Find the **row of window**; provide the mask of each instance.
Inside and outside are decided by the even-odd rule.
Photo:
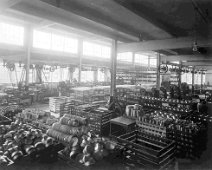
[[[192,84],[192,73],[185,73],[181,75],[181,82],[183,83],[184,82],[188,84]],[[201,74],[195,74],[194,77],[194,84],[201,85],[201,78]],[[202,82],[204,85],[206,81],[206,77],[204,73],[202,76],[203,76]]]
[[[37,30],[33,30],[33,47],[36,48],[55,51],[70,53],[72,53],[76,54],[78,51],[78,39],[69,37],[62,35],[56,34],[50,31],[51,32],[46,32]],[[3,43],[16,45],[23,46],[24,44],[24,27],[18,26],[13,25],[5,23],[0,23],[0,43]],[[105,46],[85,41],[83,43],[83,55],[86,56],[100,57],[101,58],[109,59],[111,55],[111,49],[109,46]],[[152,58],[148,56],[139,54],[135,54],[134,64],[135,63],[137,64],[148,65],[149,62],[151,66],[156,66],[156,58]],[[119,53],[116,60],[128,62],[132,62],[133,60],[132,52],[127,52],[125,53]]]
[[[157,59],[156,56],[151,56],[139,54],[135,54],[134,59],[134,63],[137,64],[144,66],[147,66],[156,67],[157,63]],[[131,52],[127,52],[123,53],[119,53],[117,56],[117,60],[120,61],[128,62],[132,63],[133,61],[133,53]]]

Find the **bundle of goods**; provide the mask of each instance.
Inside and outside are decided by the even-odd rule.
[[[199,158],[204,150],[206,149],[207,135],[206,136],[207,132],[206,129],[204,125],[200,123],[195,123],[189,120],[178,120],[171,124],[167,127],[167,138],[175,141],[176,142],[177,150],[177,156],[180,158],[187,158],[192,159]]]
[[[74,104],[73,102],[64,102],[66,103],[62,103],[60,106],[60,117],[61,117],[65,114],[71,114],[72,106],[73,108]]]
[[[84,103],[90,103],[96,101],[103,101],[107,100],[107,98],[109,95],[109,88],[110,90],[109,86],[97,86],[95,87],[79,87],[71,89],[75,92],[74,93],[75,99],[80,100]]]
[[[192,115],[191,115],[189,119],[195,122],[212,122],[212,116],[208,115],[201,114],[200,115],[198,111],[197,113],[195,113]]]
[[[92,165],[106,157],[113,154],[113,156],[116,154],[117,146],[116,144],[108,140],[110,139],[93,137],[90,135],[84,135],[78,144],[74,146],[68,146],[63,150],[59,152],[59,155],[64,159],[70,162],[77,167],[81,169],[83,169],[84,168],[79,165],[81,164],[85,166],[89,166]]]
[[[7,157],[8,156],[3,155],[2,156],[3,152],[0,152],[0,168],[1,166],[5,167],[3,166],[8,166],[14,163],[14,162]]]
[[[143,106],[146,108],[153,108],[158,110],[171,111],[175,113],[180,114],[178,115],[182,117],[180,118],[184,118],[188,117],[192,110],[191,109],[192,101],[190,100],[185,100],[171,99],[159,98],[143,96],[142,99]]]
[[[2,107],[0,113],[1,111],[1,114],[7,117],[12,120],[14,119],[14,116],[22,111],[22,107],[20,105],[16,104],[10,104],[10,105]]]
[[[88,87],[80,87],[76,88],[71,89],[74,91],[75,99],[80,100],[84,103],[88,103],[92,102],[92,98],[91,97],[93,94],[93,89]]]
[[[152,97],[146,96],[141,96],[141,100],[142,98],[145,102],[145,100],[150,101],[157,102],[157,101],[165,103],[176,104],[192,104],[192,100],[185,100],[173,99],[159,98]]]
[[[128,105],[126,106],[125,115],[126,117],[135,118],[136,119],[142,116],[143,114],[143,109],[141,105],[136,104],[134,105]]]
[[[139,118],[136,122],[138,127],[139,127],[139,131],[143,131],[150,134],[159,136],[164,137],[166,137],[166,134],[167,126],[171,124],[177,118],[171,113],[164,112],[158,111],[154,111],[156,112],[152,112],[149,114],[147,114]]]
[[[0,125],[9,125],[10,124],[12,120],[2,115],[0,115]]]
[[[1,125],[0,127],[0,131],[1,135],[0,137],[2,146],[0,149],[0,155],[5,155],[3,156],[7,157],[15,162],[21,159],[22,157],[27,155],[34,160],[42,158],[43,152],[45,148],[49,147],[54,144],[54,140],[46,135],[42,133],[42,131],[38,129],[34,129],[31,125],[23,124],[18,121],[14,122],[12,122],[11,125],[7,125],[5,126]],[[51,157],[56,156],[50,154],[49,157]]]
[[[72,113],[74,114],[83,117],[87,118],[88,120],[88,125],[92,133],[98,134],[100,135],[107,136],[109,134],[109,130],[110,122],[109,122],[112,117],[112,111],[110,111],[106,108],[100,107],[99,108],[91,109],[90,111],[86,111],[81,109],[76,108],[75,112]]]
[[[76,115],[77,114],[81,114],[79,113],[85,111],[86,112],[90,111],[94,109],[96,109],[100,106],[97,104],[98,105],[94,104],[84,104],[80,105],[77,106],[73,107],[72,106],[72,110],[71,114]]]
[[[155,104],[145,103],[142,105],[146,108],[161,110],[167,111],[171,111],[175,113],[180,114],[178,115],[182,118],[185,118],[189,116],[191,112],[191,110],[187,108],[180,106],[182,107],[180,107],[164,106]]]
[[[50,111],[51,111],[55,113],[60,113],[60,112],[61,106],[60,108],[61,104],[65,103],[68,99],[68,97],[62,96],[60,97],[50,97],[49,100],[49,107]]]
[[[80,116],[69,115],[65,114],[64,116],[60,118],[59,122],[53,124],[51,128],[47,130],[47,135],[48,135],[64,143],[73,144],[73,145],[78,143],[78,137],[83,136],[81,135],[87,134],[88,131],[87,122],[86,118],[78,117]]]
[[[175,151],[175,145],[174,141],[165,138],[161,138],[144,132],[135,131],[124,134],[116,138],[119,144],[124,146],[124,150],[123,154],[127,163],[134,164],[138,166],[144,166],[151,169],[162,169],[166,167],[171,163],[173,162]]]
[[[49,112],[41,111],[43,110],[33,109],[26,109],[21,112],[22,113],[17,114],[17,118],[21,119],[23,121],[28,123],[32,123],[37,127],[45,130],[49,128],[49,126],[50,126],[54,123],[58,121],[58,119],[57,119],[53,116],[51,116]]]

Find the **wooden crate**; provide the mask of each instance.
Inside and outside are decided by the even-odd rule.
[[[156,137],[156,136],[148,134],[148,133],[136,131],[134,131],[117,137],[117,141],[122,145],[125,147],[124,155],[127,161],[133,162],[139,165],[141,165],[150,168],[158,169],[162,169],[172,162],[173,162],[174,158],[175,150],[175,145],[174,141],[169,140],[165,138]]]

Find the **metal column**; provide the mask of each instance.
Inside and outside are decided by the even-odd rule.
[[[135,52],[133,52],[132,55],[132,64],[134,67],[135,63]]]
[[[181,80],[182,82],[181,77],[181,72],[182,66],[182,62],[180,61],[179,65],[180,63],[179,67],[178,78],[178,86],[180,89],[181,91]]]
[[[114,98],[116,94],[116,74],[117,58],[117,40],[113,40],[112,45],[111,60],[111,81],[110,92],[110,96]]]
[[[157,90],[160,90],[160,68],[161,58],[160,53],[158,53],[157,58],[157,75],[156,86]]]
[[[201,90],[203,90],[203,72],[201,72]]]
[[[93,73],[94,79],[95,84],[97,81],[98,83],[98,68],[96,68]]]
[[[195,75],[194,77],[195,73],[194,75],[195,69],[195,67],[193,67],[192,76],[192,94],[194,94],[194,85]]]
[[[25,84],[27,88],[29,85],[29,76],[30,72],[31,54],[32,41],[33,37],[32,32],[32,27],[29,25],[28,25],[25,30],[25,44],[24,42],[26,49],[26,75]]]
[[[82,64],[83,50],[83,41],[84,40],[80,39],[78,41],[78,49],[79,63],[79,69],[78,82],[81,83],[81,78]]]

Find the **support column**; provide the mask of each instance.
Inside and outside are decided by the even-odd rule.
[[[98,69],[97,67],[94,71],[94,76],[93,74],[94,78],[94,82],[98,82]]]
[[[132,64],[134,67],[135,63],[135,52],[133,52],[132,55]]]
[[[28,89],[29,83],[29,75],[30,71],[31,55],[32,42],[33,36],[32,32],[32,28],[29,24],[25,29],[25,36],[24,41],[26,42],[24,42],[26,49],[26,75],[25,84]]]
[[[201,71],[201,92],[203,89],[203,73]]]
[[[157,55],[157,75],[156,86],[157,90],[160,90],[160,69],[161,57],[159,52]]]
[[[41,69],[38,69],[37,67],[36,72],[36,82],[38,83],[42,83],[42,73]]]
[[[79,63],[79,69],[78,82],[81,83],[81,77],[82,65],[83,51],[83,41],[84,40],[80,39],[78,41],[78,49]]]
[[[113,99],[114,98],[116,94],[115,95],[116,91],[115,93],[116,89],[116,74],[117,58],[117,40],[113,40],[112,43],[112,48],[111,52],[112,50],[111,57],[111,82],[110,91],[110,95]]]
[[[195,67],[193,67],[192,76],[192,94],[194,94],[194,85],[195,75],[194,77],[195,73],[194,75],[195,69]]]
[[[69,83],[71,81],[72,83],[73,79],[73,75],[74,71],[75,67],[74,69],[71,65],[68,69],[69,71]]]
[[[182,63],[181,60],[179,64],[181,64],[179,66],[178,79],[178,86],[181,90],[181,71],[182,67]]]

